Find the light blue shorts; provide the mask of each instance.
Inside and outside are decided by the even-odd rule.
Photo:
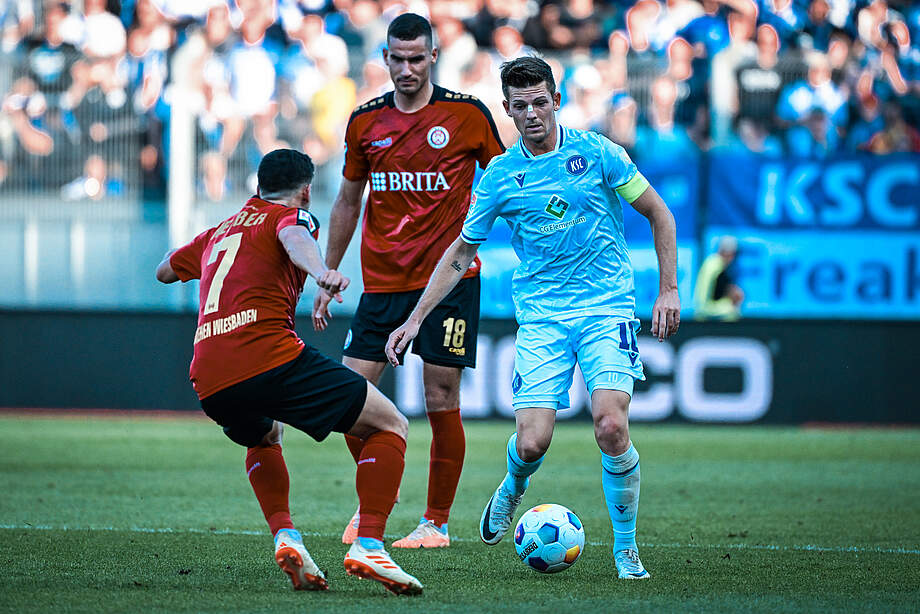
[[[533,407],[557,410],[569,408],[569,395],[576,363],[581,369],[590,395],[597,389],[621,390],[632,396],[634,380],[645,380],[636,342],[639,320],[610,316],[583,316],[556,322],[525,323],[518,328],[516,342],[515,372],[512,383],[512,401],[514,410]]]

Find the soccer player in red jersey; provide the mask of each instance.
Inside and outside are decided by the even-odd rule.
[[[164,283],[200,279],[199,313],[190,377],[203,409],[233,441],[248,448],[245,464],[247,475],[274,537],[276,563],[289,575],[295,589],[322,590],[329,587],[323,573],[312,560],[292,522],[289,507],[289,477],[281,449],[282,423],[298,428],[320,442],[332,431],[350,434],[365,441],[355,480],[362,511],[358,535],[343,561],[348,574],[376,580],[396,594],[420,594],[423,586],[391,560],[382,543],[386,521],[395,501],[404,466],[408,422],[395,406],[364,378],[305,344],[294,331],[295,308],[308,274],[337,300],[350,281],[339,272],[324,265],[316,239],[319,224],[308,210],[314,168],[309,156],[285,148],[265,155],[258,168],[259,192],[234,216],[200,234],[188,244],[168,253],[156,270],[157,279]]]
[[[343,363],[377,384],[387,363],[384,348],[389,334],[409,316],[445,248],[457,237],[468,209],[476,163],[483,167],[504,150],[490,112],[476,98],[452,92],[431,83],[431,68],[437,58],[429,22],[410,12],[396,18],[389,26],[384,57],[396,90],[360,106],[352,113],[346,133],[346,155],[342,184],[331,213],[326,265],[332,268],[339,266],[357,225],[365,185],[371,180],[362,231],[361,255],[364,291],[344,344]],[[447,524],[466,452],[459,407],[459,392],[462,368],[475,366],[479,311],[479,262],[476,258],[455,290],[432,312],[412,348],[422,358],[426,408],[433,435],[430,456],[427,507],[416,530],[392,546],[413,548],[449,546]],[[314,327],[319,330],[326,328],[331,293],[320,288],[314,302]],[[362,452],[363,440],[346,434],[347,444],[357,462]],[[342,536],[345,543],[353,541],[360,517],[357,511]]]

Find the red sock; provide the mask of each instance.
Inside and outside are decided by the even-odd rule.
[[[427,413],[433,435],[430,452],[430,458],[427,507],[425,518],[439,525],[447,523],[451,506],[454,500],[465,456],[465,436],[459,408],[451,410]]]
[[[395,433],[387,431],[379,431],[370,436],[365,442],[358,465],[356,475],[356,484],[360,506],[358,536],[380,539],[382,540],[387,519],[394,504],[403,472],[405,461],[406,441]]]
[[[280,445],[276,445],[248,448],[245,464],[249,480],[273,535],[279,530],[285,528],[294,528],[290,514],[288,497],[289,493],[289,478],[288,473]]]
[[[359,438],[349,434],[345,434],[344,436],[349,450],[356,463],[360,460],[362,450],[365,444],[365,440]]]

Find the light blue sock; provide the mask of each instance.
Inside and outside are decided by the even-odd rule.
[[[358,537],[361,546],[366,549],[370,549],[374,550],[383,548],[383,541],[375,538],[363,537]]]
[[[630,441],[630,447],[626,452],[618,456],[611,456],[601,451],[602,477],[602,486],[614,532],[614,552],[629,549],[637,550],[636,539],[636,525],[640,488],[640,470],[638,453]]]
[[[529,476],[536,472],[542,463],[544,458],[543,456],[534,461],[526,462],[521,459],[516,450],[517,433],[514,433],[509,439],[507,446],[507,464],[508,472],[505,477],[502,485],[505,490],[516,496],[523,494],[527,487],[529,482]]]

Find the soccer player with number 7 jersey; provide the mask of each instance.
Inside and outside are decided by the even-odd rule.
[[[519,327],[512,390],[517,428],[506,447],[507,473],[486,504],[480,523],[480,535],[485,544],[497,544],[508,530],[532,475],[538,470],[550,445],[557,410],[566,408],[576,362],[582,371],[590,393],[595,437],[601,452],[601,482],[614,532],[613,560],[620,579],[643,579],[651,576],[639,559],[636,537],[640,474],[639,456],[628,435],[628,409],[635,379],[644,379],[637,345],[633,275],[623,232],[622,198],[650,221],[658,258],[660,290],[652,311],[651,333],[662,341],[678,330],[680,311],[676,273],[676,233],[674,219],[664,203],[620,147],[599,134],[565,128],[555,122],[560,100],[549,65],[537,58],[525,57],[503,64],[501,74],[505,109],[522,137],[515,146],[491,161],[478,185],[460,235],[444,253],[423,294],[407,322],[391,334],[386,347],[391,363],[418,332],[419,323],[455,284],[500,215],[511,226],[513,248],[521,261],[513,277],[512,290]]]
[[[247,448],[244,468],[275,540],[275,560],[298,590],[327,590],[327,579],[304,546],[301,534],[294,528],[289,507],[289,477],[281,447],[283,425],[289,424],[321,442],[331,432],[349,433],[365,441],[355,480],[362,511],[357,540],[345,556],[344,565],[349,574],[378,581],[393,593],[413,595],[422,593],[422,583],[395,564],[383,548],[384,527],[396,497],[403,471],[408,422],[395,406],[360,375],[304,344],[294,331],[295,308],[308,274],[339,301],[350,280],[325,266],[316,239],[319,224],[308,210],[314,167],[308,156],[286,148],[268,153],[258,167],[259,192],[235,215],[200,234],[192,242],[168,253],[156,270],[157,279],[164,283],[200,279],[198,319],[190,377],[205,413],[220,425],[229,439]]]

